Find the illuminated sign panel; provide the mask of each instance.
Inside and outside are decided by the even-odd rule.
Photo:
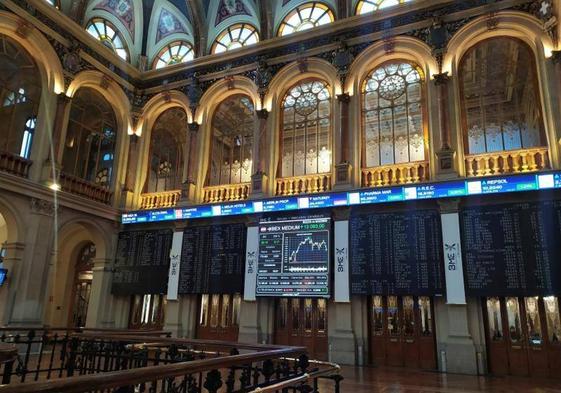
[[[230,216],[244,214],[291,211],[301,209],[331,208],[332,207],[384,203],[400,201],[423,200],[476,195],[497,194],[536,190],[561,189],[561,172],[550,172],[548,173],[513,175],[440,182],[356,190],[357,191],[328,193],[306,196],[280,197],[261,200],[194,206],[179,208],[137,211],[123,214],[122,219],[123,224],[129,224],[224,216]]]

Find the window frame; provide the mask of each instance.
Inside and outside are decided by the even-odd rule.
[[[287,36],[292,34],[301,32],[324,25],[332,23],[336,20],[334,11],[325,3],[317,1],[313,1],[300,4],[287,13],[280,23],[277,32],[277,36],[280,37]],[[323,9],[323,14],[314,20],[312,18],[312,14],[316,7]],[[300,19],[299,24],[295,25],[289,24],[288,21],[297,14]],[[309,9],[310,7],[312,10],[308,18],[303,18],[302,11]],[[299,30],[298,28],[306,23],[310,23],[314,25],[311,27]],[[319,23],[322,18],[327,15],[330,19],[330,21],[326,23]],[[287,26],[291,27],[293,30],[287,33],[284,32]]]
[[[162,69],[174,65],[185,63],[194,60],[195,56],[193,45],[187,41],[183,40],[178,40],[171,42],[167,43],[156,55],[152,63],[152,69]],[[172,54],[172,50],[178,47],[181,49],[182,47],[186,47],[189,49],[181,56]],[[169,54],[169,59],[170,60],[166,61],[162,58],[166,53]],[[166,63],[163,65],[159,65],[160,62]],[[175,58],[177,61],[172,62]]]
[[[256,27],[249,23],[242,22],[230,25],[220,32],[213,42],[210,53],[213,54],[218,54],[227,52],[231,50],[240,49],[244,47],[254,45],[260,42],[260,38],[259,33]],[[243,30],[248,30],[252,32],[240,42],[240,40]],[[239,28],[240,32],[237,38],[232,37],[232,31]],[[230,36],[230,41],[227,46],[221,41],[226,36]],[[234,42],[239,42],[241,47],[232,48],[228,47]],[[247,41],[254,36],[256,37],[256,42],[247,44]],[[226,48],[224,50],[216,51],[219,46]]]
[[[127,62],[130,60],[130,52],[124,36],[116,26],[105,18],[97,17],[89,19],[85,29],[88,34],[109,49],[110,49],[121,59]],[[98,28],[97,23],[102,23],[104,28],[104,34]],[[121,46],[117,48],[115,41],[117,38],[120,42]],[[108,28],[114,32],[111,36],[108,35]],[[118,52],[122,50],[126,56],[124,57]],[[92,28],[96,31],[94,36],[94,31],[89,30]],[[106,42],[110,44],[111,48],[106,44]]]
[[[400,58],[388,60],[381,63],[370,69],[362,80],[360,88],[360,106],[361,140],[361,169],[374,168],[419,162],[429,161],[430,157],[428,119],[427,78],[424,71],[416,62]],[[421,89],[419,104],[421,108],[420,112],[422,117],[422,123],[421,121],[424,156],[424,160],[409,161],[403,162],[396,162],[395,157],[395,130],[392,125],[392,136],[394,137],[393,148],[393,154],[394,158],[392,164],[382,164],[380,158],[378,166],[367,166],[367,151],[366,128],[366,112],[371,112],[375,111],[374,109],[366,110],[365,105],[366,86],[371,77],[378,69],[386,67],[393,64],[397,65],[408,64],[419,73],[420,78],[419,82]],[[393,110],[397,105],[393,104],[387,108],[392,108],[392,117],[393,115]],[[408,150],[410,149],[409,128],[408,129]],[[408,106],[408,99],[403,105]],[[407,90],[407,84],[404,89]]]
[[[389,0],[359,0],[355,7],[355,15],[364,15],[395,7],[401,6],[402,5],[414,1],[412,0],[396,0],[399,4],[383,5]],[[373,10],[367,11],[362,12],[361,10],[364,5],[369,5],[375,8]]]

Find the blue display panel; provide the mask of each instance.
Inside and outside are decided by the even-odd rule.
[[[7,274],[8,270],[6,269],[0,268],[0,286],[2,286],[6,280],[7,276]]]
[[[301,209],[314,209],[344,206],[374,204],[400,201],[423,200],[475,195],[498,194],[524,191],[554,189],[561,189],[561,172],[548,172],[548,173],[514,175],[497,176],[440,182],[356,190],[357,191],[328,193],[305,196],[281,197],[254,201],[248,201],[165,209],[130,212],[122,215],[122,224],[128,224],[226,216],[259,213],[291,211]]]

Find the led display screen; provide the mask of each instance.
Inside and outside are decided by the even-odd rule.
[[[329,274],[331,218],[311,218],[280,221],[265,221],[259,224],[259,252],[257,267],[257,275],[256,296],[325,297],[329,297]]]

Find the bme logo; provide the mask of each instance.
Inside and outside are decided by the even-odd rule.
[[[346,248],[336,248],[337,269],[337,272],[342,273],[344,272],[344,264],[346,257]]]

